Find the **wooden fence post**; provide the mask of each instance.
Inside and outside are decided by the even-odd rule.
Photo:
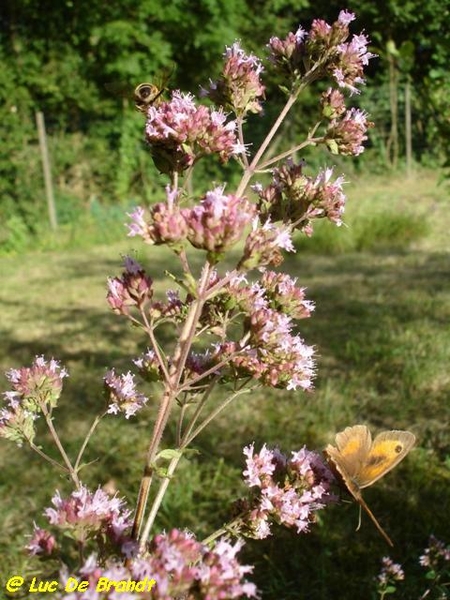
[[[49,157],[48,150],[45,127],[44,117],[42,112],[38,111],[36,114],[36,120],[43,167],[45,186],[48,210],[50,225],[52,230],[56,230],[58,225],[54,198]]]

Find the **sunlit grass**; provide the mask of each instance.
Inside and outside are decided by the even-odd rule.
[[[307,296],[318,305],[312,318],[301,322],[300,332],[307,343],[317,346],[318,376],[314,394],[264,390],[243,398],[198,438],[196,446],[200,453],[186,459],[171,485],[159,519],[160,527],[185,526],[205,535],[227,518],[233,500],[241,493],[242,447],[248,443],[278,445],[285,453],[305,445],[319,449],[332,440],[336,431],[352,423],[367,423],[373,431],[389,428],[410,428],[418,437],[418,446],[401,465],[363,495],[396,544],[391,556],[412,566],[432,533],[450,542],[450,522],[444,515],[449,498],[450,416],[450,266],[446,236],[450,221],[434,173],[423,173],[415,179],[362,179],[349,188],[350,200],[344,228],[321,222],[317,237],[299,243],[297,254],[288,258],[283,266],[308,288]],[[98,408],[103,406],[101,377],[109,366],[124,371],[132,368],[131,359],[147,347],[143,335],[107,310],[105,277],[119,273],[122,254],[136,251],[161,291],[170,286],[163,269],[173,269],[174,259],[163,248],[141,246],[135,239],[68,251],[31,253],[1,259],[2,340],[0,358],[1,370],[27,364],[39,353],[59,358],[71,373],[55,420],[73,453]],[[264,590],[264,599],[369,599],[381,557],[390,551],[366,517],[357,533],[358,511],[354,504],[341,504],[324,512],[319,523],[304,537],[280,530],[266,542],[247,545],[247,560],[256,563],[255,577]],[[0,443],[3,524],[0,533],[1,577],[29,568],[21,549],[34,519],[42,524],[41,514],[56,486],[68,490],[68,483],[26,450]],[[127,423],[114,416],[103,422],[85,460],[95,461],[82,472],[89,486],[110,483],[133,503],[136,497],[144,454],[156,408],[156,398],[145,414]],[[405,598],[417,597],[405,581]]]

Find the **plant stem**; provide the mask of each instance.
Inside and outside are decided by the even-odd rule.
[[[93,422],[86,436],[77,456],[74,467],[75,472],[78,472],[80,463],[85,450],[87,445],[95,430],[100,421],[106,413],[101,414],[103,415],[98,415]]]
[[[141,537],[140,536],[139,549],[140,553],[145,551],[146,544],[150,534],[151,529],[171,479],[181,458],[182,454],[181,451],[178,455],[171,459],[167,472],[162,481],[159,488],[151,508]]]
[[[205,391],[201,399],[198,403],[195,410],[190,422],[187,427],[182,438],[180,435],[180,447],[184,447],[188,445],[182,441],[188,438],[204,406],[214,387],[218,380],[216,377],[209,385]]]
[[[255,388],[249,387],[251,388],[242,389],[232,394],[214,409],[200,424],[192,433],[190,428],[185,434],[182,441],[182,446],[185,447],[189,445],[192,441],[213,419],[217,417],[224,408],[235,398],[242,394],[251,392]]]
[[[323,137],[319,138],[315,138],[308,136],[307,140],[285,152],[282,153],[268,160],[263,162],[259,165],[259,169],[264,170],[268,168],[271,165],[277,162],[294,154],[300,150],[310,145],[316,144],[321,141],[323,141]]]
[[[166,387],[160,406],[156,422],[154,426],[153,433],[148,450],[137,501],[133,526],[131,535],[133,539],[138,539],[147,502],[153,474],[153,463],[169,414],[171,405],[173,400],[171,390]]]
[[[40,456],[45,460],[54,466],[66,472],[67,472],[67,467],[55,460],[48,455],[32,442],[29,441],[30,448],[33,450]]]
[[[144,309],[141,309],[140,312],[144,322],[145,330],[149,337],[152,345],[153,350],[157,359],[159,367],[164,375],[165,382],[169,382],[169,374],[162,354],[161,353],[158,343],[154,335],[152,324],[148,321],[147,316]]]
[[[241,196],[245,191],[249,182],[259,167],[259,162],[264,154],[273,138],[283,122],[286,116],[296,101],[301,92],[311,83],[319,77],[323,64],[326,64],[328,57],[323,57],[323,59],[315,64],[312,68],[308,70],[302,78],[301,82],[289,96],[286,103],[269,132],[258,150],[249,166],[245,171],[236,192],[236,196]]]
[[[77,474],[60,440],[55,428],[53,424],[52,417],[47,408],[45,402],[40,402],[40,407],[45,418],[48,427],[52,437],[57,447],[66,466],[68,472],[72,480],[77,488],[81,487],[80,486],[80,482]]]
[[[228,524],[215,531],[202,541],[202,544],[209,545],[219,537],[228,533],[232,533],[237,537],[239,534],[239,526],[242,524],[243,520],[242,514],[234,519]],[[237,530],[233,531],[236,527],[237,525]]]
[[[198,288],[197,297],[194,301],[189,312],[173,357],[173,367],[171,371],[171,379],[172,389],[176,388],[179,384],[190,348],[195,335],[197,324],[201,314],[206,297],[206,291],[212,269],[212,265],[207,262],[203,268]]]
[[[170,413],[174,402],[179,392],[179,384],[192,341],[194,337],[197,324],[206,296],[206,290],[210,276],[211,266],[208,262],[203,269],[198,288],[198,294],[191,306],[173,356],[172,365],[161,402],[148,450],[136,506],[136,511],[132,531],[132,539],[138,539],[146,507],[153,474],[153,465]]]
[[[188,408],[187,404],[183,403],[181,406],[180,410],[180,414],[177,422],[176,437],[176,441],[177,447],[179,447],[181,439],[182,426],[187,409]]]
[[[281,125],[285,117],[297,99],[298,93],[290,95],[285,105],[276,120],[254,157],[251,163],[245,171],[236,192],[236,196],[240,196],[244,193],[247,186],[258,166],[259,162],[274,136]]]
[[[238,137],[240,144],[244,147],[245,147],[243,130],[243,121],[242,117],[238,117],[237,120]],[[245,152],[242,156],[242,160],[245,168],[246,170],[249,166],[248,158],[246,153]]]

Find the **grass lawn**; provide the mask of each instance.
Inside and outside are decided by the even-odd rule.
[[[288,257],[281,268],[295,275],[317,306],[312,318],[301,322],[301,335],[318,350],[318,375],[314,394],[267,389],[241,398],[196,441],[199,454],[183,462],[169,490],[159,521],[159,527],[190,527],[203,537],[227,520],[231,503],[239,493],[243,462],[242,447],[248,443],[278,445],[284,451],[323,448],[345,426],[366,422],[374,432],[385,429],[409,429],[417,435],[417,446],[399,466],[363,495],[395,543],[391,551],[364,514],[360,531],[355,532],[359,513],[355,503],[342,503],[326,510],[307,536],[280,530],[263,542],[250,542],[245,548],[246,561],[256,565],[254,576],[266,599],[357,600],[376,597],[374,580],[382,557],[388,554],[406,569],[406,580],[398,586],[397,598],[418,598],[427,585],[417,561],[432,533],[450,544],[450,520],[447,515],[450,502],[450,274],[448,189],[437,185],[438,173],[422,171],[409,180],[402,176],[362,178],[348,187],[347,227],[336,229],[329,223],[321,223],[314,238],[299,243],[297,253]],[[173,269],[174,260],[163,248],[147,247],[125,237],[113,244],[61,252],[28,254],[2,258],[0,371],[29,364],[40,353],[60,359],[70,373],[56,417],[56,426],[73,454],[102,403],[102,380],[106,368],[114,366],[119,373],[132,368],[131,359],[147,347],[144,336],[108,310],[105,300],[105,278],[120,273],[121,255],[135,250],[153,278],[163,277],[164,268]],[[1,520],[0,537],[0,583],[13,574],[34,575],[36,566],[21,551],[26,535],[31,533],[33,520],[44,526],[41,515],[55,489],[70,490],[68,483],[28,451],[2,440],[0,447]],[[126,422],[114,416],[102,423],[86,457],[85,482],[92,487],[107,483],[116,487],[131,503],[135,500],[150,428],[155,416],[155,404],[139,417]],[[170,287],[168,280],[159,279],[159,289]],[[38,441],[44,448],[49,440],[44,434]]]

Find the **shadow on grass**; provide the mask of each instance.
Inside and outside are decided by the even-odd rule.
[[[319,369],[316,394],[310,395],[268,389],[245,397],[200,436],[196,445],[202,454],[189,460],[174,479],[159,519],[162,527],[185,526],[205,532],[225,520],[232,501],[239,492],[239,475],[243,467],[242,446],[249,443],[279,445],[285,453],[307,444],[311,448],[322,448],[341,427],[362,421],[383,428],[412,428],[422,449],[412,452],[405,463],[364,496],[396,542],[393,559],[415,566],[431,532],[450,541],[450,524],[440,516],[448,500],[448,475],[441,464],[450,452],[448,428],[443,425],[450,421],[448,368],[450,341],[450,277],[448,255],[411,252],[354,253],[330,257],[297,254],[282,266],[308,288],[307,297],[318,305],[313,317],[298,323],[302,337],[317,348]],[[105,300],[105,273],[120,274],[120,261],[102,255],[91,260],[69,257],[56,266],[56,272],[37,274],[25,297],[12,294],[6,298],[1,363],[9,368],[29,364],[37,353],[55,357],[71,370],[56,417],[63,431],[69,435],[69,449],[75,451],[94,414],[102,407],[102,375],[113,365],[120,373],[132,368],[130,359],[146,349],[147,339],[123,319],[109,313]],[[250,544],[245,551],[257,565],[255,576],[265,591],[264,598],[356,599],[369,596],[382,556],[390,552],[366,518],[362,530],[356,534],[357,506],[343,505],[327,510],[321,522],[306,536],[280,531],[266,542]],[[10,446],[6,452],[0,448],[1,480],[5,495],[5,525],[0,540],[0,549],[19,556],[21,541],[11,545],[11,539],[30,532],[32,519],[37,519],[56,485],[69,489],[68,484],[25,452]],[[154,401],[143,416],[126,423],[112,417],[102,425],[86,460],[100,459],[84,471],[91,486],[113,480],[132,502],[137,491],[144,453],[156,410]],[[159,255],[152,257],[150,273],[160,273],[171,260]],[[159,280],[156,285],[165,289],[168,282]],[[96,281],[94,291],[89,292],[92,278]]]

